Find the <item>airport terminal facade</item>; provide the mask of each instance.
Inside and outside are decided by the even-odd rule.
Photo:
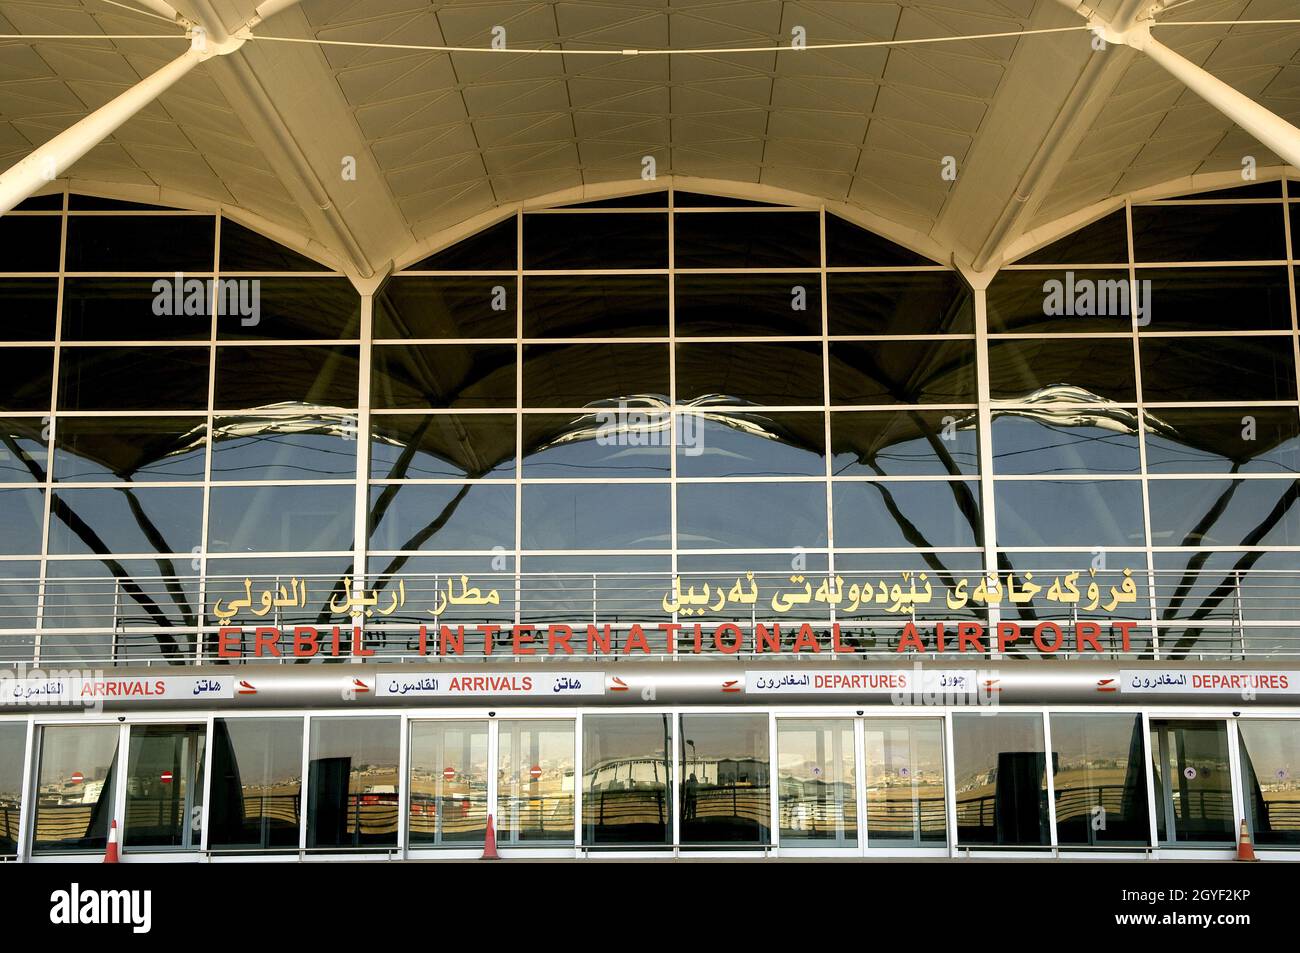
[[[610,855],[1228,857],[1243,819],[1265,858],[1300,859],[1300,642],[1300,436],[1295,233],[1300,224],[1300,182],[1271,179],[1123,206],[1005,265],[986,283],[808,202],[641,183],[593,202],[530,203],[371,284],[356,282],[224,215],[51,190],[1,218],[0,333],[0,855],[15,861],[98,860],[117,819],[126,861],[466,858],[481,852],[490,814],[504,857]]]

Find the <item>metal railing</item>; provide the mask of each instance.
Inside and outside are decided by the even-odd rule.
[[[993,624],[1008,621],[1021,627],[1021,638],[1003,654],[1043,654],[1032,638],[1036,625],[1054,622],[1064,634],[1057,656],[1224,659],[1300,656],[1300,572],[1246,568],[1223,569],[1002,572],[990,578],[932,567],[922,570],[811,572],[660,572],[403,574],[361,581],[335,575],[227,575],[0,578],[0,664],[88,665],[191,664],[223,658],[295,661],[290,640],[297,626],[317,631],[320,647],[315,660],[349,656],[357,645],[384,661],[440,658],[444,627],[458,656],[484,656],[483,626],[499,626],[497,659],[514,626],[533,626],[534,651],[547,655],[547,626],[571,626],[576,654],[627,654],[642,657],[711,654],[741,655],[793,653],[801,626],[814,634],[824,655],[835,651],[830,629],[838,625],[841,644],[859,656],[897,656],[898,639],[911,622],[932,654],[936,623],[944,623],[951,646],[958,622],[981,624],[986,655],[995,651]],[[255,651],[258,627],[280,630],[279,656]],[[1075,626],[1093,622],[1099,649],[1080,649]],[[1131,623],[1127,650],[1117,623]],[[662,625],[681,626],[670,641]]]

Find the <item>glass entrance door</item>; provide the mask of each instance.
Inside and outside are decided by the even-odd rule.
[[[1151,720],[1151,740],[1158,837],[1160,844],[1184,846],[1235,844],[1235,829],[1226,722],[1211,720],[1195,721]]]
[[[206,725],[135,725],[130,728],[123,843],[125,849],[162,849],[185,850],[199,848],[202,821],[203,774]]]
[[[481,845],[485,839],[488,808],[489,724],[485,721],[411,721],[410,726],[410,767],[409,842],[411,847],[460,847]]]
[[[933,847],[945,845],[947,838],[944,774],[943,723],[940,719],[882,718],[864,721],[867,837],[869,846]]]

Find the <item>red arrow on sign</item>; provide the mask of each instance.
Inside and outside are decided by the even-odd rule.
[[[173,780],[173,773],[170,771],[163,771],[160,776],[160,781],[165,784],[170,784]]]
[[[533,765],[530,769],[529,773],[532,779],[536,780],[540,778],[542,774],[542,770],[539,765]]]
[[[1098,679],[1097,688],[1097,692],[1117,692],[1118,686],[1114,684],[1117,679],[1111,678]]]
[[[247,681],[241,679],[238,684],[239,684],[238,694],[243,695],[252,695],[257,693],[257,689]]]
[[[353,680],[353,686],[356,692],[361,693],[370,691],[369,686],[362,680],[355,678]]]
[[[611,679],[611,691],[627,691],[629,687],[625,681],[621,678],[614,675]]]
[[[739,684],[739,680],[728,680],[723,683],[721,690],[725,693],[738,693],[742,690]]]

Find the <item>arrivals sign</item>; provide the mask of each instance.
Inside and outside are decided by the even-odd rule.
[[[604,694],[605,674],[601,672],[547,672],[522,674],[453,674],[380,676],[377,680],[376,694],[381,697],[458,697],[475,696],[514,697],[541,696],[598,696]]]
[[[90,704],[102,701],[173,701],[203,699],[231,699],[235,693],[235,678],[227,676],[210,676],[108,677],[84,674],[61,676],[0,679],[0,705],[67,704]]]

